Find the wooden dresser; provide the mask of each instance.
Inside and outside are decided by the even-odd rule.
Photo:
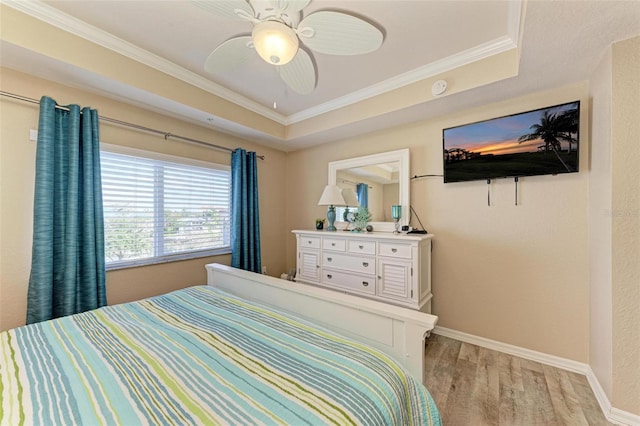
[[[294,230],[297,242],[297,282],[319,286],[431,313],[431,250],[432,234],[422,234],[396,235],[387,232],[357,233],[338,231],[334,232],[305,230]]]

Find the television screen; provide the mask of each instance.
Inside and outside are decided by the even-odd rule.
[[[572,173],[578,171],[579,123],[580,101],[567,103],[450,128],[443,130],[444,183],[550,174]]]

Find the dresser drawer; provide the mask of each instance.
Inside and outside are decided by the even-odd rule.
[[[368,241],[348,240],[348,252],[355,253],[364,254],[375,255],[376,251],[376,241]]]
[[[375,295],[376,291],[376,284],[374,276],[360,276],[330,269],[323,269],[322,279],[322,283],[335,288],[340,288],[348,291],[361,293],[371,295]]]
[[[412,258],[412,248],[410,245],[387,242],[380,242],[379,247],[378,254],[382,256],[386,256],[393,257],[409,259]]]
[[[346,241],[343,239],[332,238],[328,238],[324,237],[323,240],[322,246],[324,250],[328,250],[343,251],[343,253],[346,249]]]
[[[302,235],[301,237],[300,235],[300,249],[320,249],[320,237]]]
[[[323,252],[323,267],[336,268],[359,273],[371,274],[372,276],[376,271],[376,261],[375,257],[359,257],[336,253]]]

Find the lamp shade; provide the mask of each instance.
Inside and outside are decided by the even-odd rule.
[[[346,206],[357,207],[359,206],[359,203],[356,194],[354,190],[350,188],[345,188],[343,189],[342,190],[342,194],[344,198]]]
[[[343,198],[341,190],[337,185],[327,185],[324,190],[320,199],[317,205],[326,205],[324,206],[335,205],[342,206],[346,205],[345,199]]]
[[[266,21],[256,24],[251,34],[254,46],[260,57],[270,64],[277,65],[282,65],[286,64],[292,60],[298,51],[299,41],[297,36],[293,29],[280,22],[272,21]]]

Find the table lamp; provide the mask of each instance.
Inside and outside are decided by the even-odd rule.
[[[327,231],[335,231],[337,230],[334,224],[336,218],[335,205],[342,206],[346,204],[344,199],[342,195],[341,188],[336,185],[327,185],[324,190],[320,199],[318,205],[328,206],[327,217],[328,224]]]

